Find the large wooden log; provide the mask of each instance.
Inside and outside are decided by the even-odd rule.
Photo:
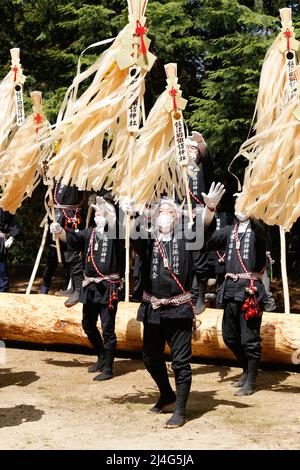
[[[70,309],[64,307],[62,298],[46,295],[29,295],[0,293],[0,338],[4,339],[49,344],[69,344],[90,346],[81,326],[81,311],[82,307],[80,304]],[[264,313],[261,333],[263,341],[263,362],[275,363],[296,364],[298,356],[300,358],[300,315],[290,314]],[[221,327],[222,321],[222,310],[208,309],[201,316],[200,337],[193,341],[193,355],[200,358],[221,359],[233,359],[233,356],[222,341]],[[136,314],[139,304],[133,303],[120,302],[117,315],[116,329],[118,340],[118,350],[140,351],[142,347],[142,324],[136,321]]]

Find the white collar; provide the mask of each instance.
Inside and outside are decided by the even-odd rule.
[[[158,233],[158,239],[161,241],[168,241],[172,240],[173,236],[173,230],[170,232],[165,234],[161,232]]]
[[[245,220],[247,221],[239,222],[238,229],[238,233],[242,233],[246,231],[247,227],[250,222],[250,219]]]

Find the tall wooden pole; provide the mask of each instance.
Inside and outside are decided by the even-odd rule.
[[[293,50],[294,44],[294,36],[292,24],[292,12],[291,8],[283,8],[279,10],[280,12],[282,27],[282,40],[280,46],[281,50],[285,57],[286,75],[287,75],[288,95],[290,101],[296,99],[297,89],[297,81],[294,72],[297,64],[295,51]],[[285,313],[290,313],[290,301],[288,281],[286,258],[286,234],[283,227],[279,225],[280,236],[281,258],[281,273],[284,299]]]
[[[150,41],[146,36],[147,30],[145,12],[149,0],[128,0],[129,22],[127,35],[123,41],[123,48],[116,56],[117,63],[121,69],[128,68],[128,80],[129,84],[128,91],[128,98],[130,102],[127,111],[127,130],[130,136],[128,152],[127,191],[127,196],[130,201],[132,198],[132,173],[134,149],[136,135],[139,130],[140,125],[141,109],[142,107],[143,120],[145,120],[145,115],[143,105],[140,99],[140,95],[134,99],[132,99],[135,92],[135,83],[139,80],[143,69],[149,71],[154,63],[156,57],[148,51]],[[126,302],[129,302],[130,281],[130,214],[128,213],[125,220],[125,244],[126,254],[125,277],[125,296]]]
[[[167,111],[172,113],[172,119],[177,160],[178,164],[182,167],[182,175],[184,183],[187,202],[188,207],[189,223],[191,226],[193,223],[193,218],[192,207],[189,189],[189,185],[187,172],[188,158],[187,146],[186,145],[182,110],[184,110],[188,101],[182,98],[182,92],[178,83],[177,72],[177,63],[171,63],[166,65],[165,64],[165,69],[167,77],[167,88],[170,97],[165,106]]]

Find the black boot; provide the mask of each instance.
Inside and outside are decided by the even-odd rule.
[[[113,370],[114,354],[114,350],[105,349],[104,365],[100,374],[93,378],[94,381],[102,381],[111,379],[113,376]]]
[[[246,382],[248,373],[248,360],[245,358],[244,358],[240,361],[242,364],[243,372],[237,381],[233,382],[232,381],[232,386],[238,388],[243,387]]]
[[[157,414],[170,411],[170,406],[176,402],[176,396],[170,384],[165,364],[159,368],[155,370],[153,368],[148,370],[158,387],[160,392],[160,396],[157,402],[153,407],[149,409],[149,413]]]
[[[248,371],[247,369],[243,368],[243,372],[237,381],[236,381],[232,383],[232,386],[236,388],[243,387],[247,381]]]
[[[248,364],[248,370],[247,379],[245,383],[239,390],[235,392],[234,396],[246,396],[251,395],[255,392],[256,380],[257,373],[259,362],[259,360],[255,359],[249,359]]]
[[[72,285],[74,286],[74,290],[69,297],[65,302],[64,305],[69,308],[79,303],[80,293],[81,288],[82,284],[82,277],[78,275],[79,276],[73,276],[72,279]]]
[[[80,290],[81,289],[75,289],[74,291],[65,302],[64,305],[69,308],[76,305],[78,302],[79,304]]]
[[[166,423],[166,428],[177,428],[182,426],[187,422],[186,415],[186,406],[191,386],[191,382],[187,382],[185,383],[181,383],[176,385],[176,405],[175,410],[172,416]]]
[[[98,371],[102,371],[103,368],[105,364],[105,352],[104,350],[101,354],[100,352],[100,356],[98,356],[96,363],[92,366],[88,368],[88,372],[93,373]]]
[[[63,297],[70,297],[71,295],[74,291],[73,287],[68,288],[64,290],[62,290],[56,291],[54,295],[56,296]]]

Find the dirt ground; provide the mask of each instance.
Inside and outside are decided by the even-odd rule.
[[[92,380],[93,375],[86,372],[95,357],[84,354],[6,348],[7,363],[0,367],[0,449],[137,449],[171,449],[300,449],[300,373],[265,370],[259,372],[258,391],[250,397],[233,397],[234,390],[230,382],[239,375],[239,369],[222,366],[193,364],[193,383],[188,406],[188,423],[182,428],[173,430],[165,429],[164,425],[168,415],[152,415],[146,412],[159,396],[150,377],[139,359],[117,358],[115,366],[115,376],[112,380],[100,383]]]

